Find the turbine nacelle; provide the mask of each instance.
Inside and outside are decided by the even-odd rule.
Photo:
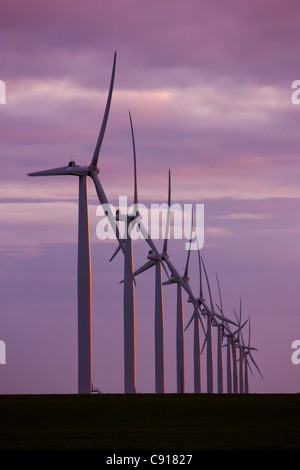
[[[52,169],[29,173],[28,176],[61,176],[68,175],[81,176],[85,176],[89,175],[91,169],[87,166],[76,165],[75,161],[70,161],[67,167],[60,167]]]
[[[85,166],[81,166],[74,164],[75,165],[71,164],[73,165],[67,167],[67,174],[69,174],[77,176],[85,176],[89,175],[90,171],[89,167]]]
[[[152,250],[150,250],[147,256],[147,259],[155,261],[158,261],[159,259],[156,253]]]
[[[199,298],[201,297],[195,299],[196,301],[199,305],[199,310],[202,304],[203,305],[204,305],[205,299],[203,298]],[[189,302],[187,303],[192,303],[194,302],[194,298],[193,300],[190,296],[187,301]],[[205,311],[202,312],[202,309],[201,312],[203,313],[205,313]]]
[[[90,164],[89,169],[89,176],[98,175],[100,171],[98,167],[92,166]]]
[[[62,176],[66,175],[81,176],[91,176],[99,173],[99,167],[93,167],[87,166],[77,165],[74,160],[71,160],[66,167],[59,167],[51,169],[34,172],[28,173],[28,176]]]
[[[171,274],[171,277],[170,275],[168,280],[163,282],[162,285],[168,285],[172,284],[179,283],[179,282],[176,278],[174,274]]]
[[[117,221],[126,222],[131,222],[140,217],[140,215],[138,211],[134,214],[130,214],[122,213],[120,209],[117,209],[116,212],[116,219]]]

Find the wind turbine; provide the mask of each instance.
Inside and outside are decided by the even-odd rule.
[[[206,331],[207,353],[207,389],[208,393],[213,393],[213,358],[212,335],[212,326],[217,326],[218,331],[217,344],[217,368],[218,390],[219,394],[223,392],[223,364],[222,347],[222,343],[224,331],[225,326],[224,325],[225,320],[230,323],[234,323],[227,319],[223,318],[218,315],[214,309],[212,296],[208,277],[206,268],[204,262],[202,257],[201,259],[205,274],[210,301],[210,309],[206,308],[207,312],[209,311],[211,315],[207,315],[207,327]],[[221,320],[221,323],[218,322],[218,319]]]
[[[135,292],[133,270],[133,265],[132,242],[131,231],[136,220],[139,215],[138,210],[137,172],[136,165],[136,156],[135,145],[132,121],[130,111],[129,113],[133,148],[134,168],[134,210],[133,214],[122,214],[119,209],[116,214],[116,220],[121,221],[125,223],[125,234],[123,242],[124,254],[125,254],[124,263],[124,274],[123,305],[124,327],[124,389],[125,393],[136,393],[136,376],[135,353]],[[111,262],[120,249],[120,244],[110,259]]]
[[[242,330],[239,338],[240,358],[240,393],[249,393],[248,367],[251,370],[248,358],[249,357],[255,366],[262,378],[263,378],[260,370],[252,356],[251,351],[258,349],[250,346],[250,317],[248,318],[249,328],[248,341],[248,345],[245,344],[243,337]],[[238,320],[241,325],[241,314],[242,310],[241,299],[240,301],[240,315]],[[236,318],[238,317],[235,311]]]
[[[223,351],[223,339],[226,334],[226,326],[223,320],[220,322],[216,317],[212,322],[212,326],[217,326],[217,387],[218,393],[223,393]],[[213,307],[212,296],[208,278],[206,269],[205,272],[209,292],[211,307],[212,311],[214,311]],[[218,278],[216,275],[219,291],[220,295],[220,290],[219,285]],[[221,307],[222,309],[222,300],[220,297]],[[229,366],[231,365],[229,361]],[[231,370],[229,367],[229,371]]]
[[[124,326],[125,330],[124,334],[125,352],[125,389],[132,393],[135,391],[135,367],[134,336],[134,277],[142,271],[133,273],[132,250],[132,243],[130,234],[134,225],[138,225],[143,237],[151,248],[148,257],[151,261],[145,270],[156,263],[156,297],[155,320],[156,354],[156,389],[157,393],[164,393],[164,365],[163,310],[161,280],[161,267],[162,259],[153,242],[149,234],[141,221],[141,216],[138,210],[138,201],[137,178],[135,141],[131,115],[129,112],[132,139],[134,162],[134,214],[123,216],[118,212],[118,216],[119,220],[125,220],[127,229],[126,236],[124,243],[127,267],[124,272]],[[111,258],[111,260],[116,256],[121,246],[119,245]]]
[[[238,393],[238,378],[237,361],[238,363],[237,354],[237,349],[239,345],[239,341],[237,336],[247,322],[247,320],[242,324],[236,325],[234,322],[230,321],[231,324],[238,326],[238,327],[233,333],[230,328],[228,319],[224,315],[221,294],[220,287],[218,282],[219,293],[220,299],[220,303],[221,307],[217,305],[217,306],[221,313],[224,318],[224,334],[227,338],[227,393]]]
[[[155,266],[155,325],[154,329],[155,335],[155,387],[156,393],[165,393],[165,375],[164,352],[164,313],[163,302],[162,279],[162,272],[161,268],[163,259],[168,256],[167,251],[167,239],[168,237],[167,232],[169,224],[169,212],[168,210],[167,219],[166,232],[163,247],[163,251],[160,256],[152,250],[150,250],[147,257],[148,261],[141,267],[134,272],[134,277]],[[169,172],[169,179],[168,202],[168,208],[170,208],[170,195],[171,191],[170,182],[170,169]]]
[[[77,165],[72,161],[65,167],[61,167],[53,169],[30,173],[27,176],[66,176],[70,175],[79,177],[79,195],[78,226],[78,245],[77,290],[78,294],[77,298],[78,308],[78,393],[83,394],[91,393],[92,385],[92,365],[91,342],[91,272],[90,249],[87,189],[87,176],[91,177],[95,186],[98,197],[101,204],[106,206],[106,213],[119,241],[119,236],[118,229],[115,225],[112,213],[108,204],[107,198],[98,176],[99,171],[98,166],[98,160],[101,147],[104,136],[110,108],[114,82],[116,62],[116,52],[114,58],[109,90],[103,118],[95,149],[89,166],[83,166]]]
[[[244,342],[243,336],[241,333],[242,346],[244,354],[244,391],[245,393],[249,393],[249,386],[248,367],[251,371],[250,365],[249,365],[247,356],[250,354],[250,317],[249,317],[248,321],[249,325],[248,344],[248,346],[246,346]],[[255,349],[256,348],[251,348],[251,349]]]
[[[203,260],[202,260],[206,278],[209,293],[211,309],[212,315],[213,313],[211,324],[217,327],[217,375],[218,393],[223,393],[223,355],[222,351],[223,347],[223,336],[231,337],[232,335],[229,324],[237,325],[235,323],[224,316],[220,287],[219,282],[217,275],[216,275],[221,307],[219,309],[221,313],[221,317],[217,315],[214,309],[211,291],[206,269]],[[230,394],[231,390],[231,369],[230,346],[230,341],[227,341],[227,390]]]
[[[250,346],[250,316],[249,318],[249,328],[248,345],[245,345],[243,340],[242,338],[243,344],[243,348],[245,356],[245,370],[244,374],[245,386],[245,393],[249,393],[249,385],[248,374],[248,370],[249,368],[251,372],[251,369],[248,359],[248,357],[249,357],[258,371],[261,377],[263,378],[263,376],[258,366],[252,356],[251,351],[257,349]]]
[[[159,258],[168,266],[171,276],[167,273],[168,279],[178,283],[185,291],[188,295],[189,302],[193,303],[194,308],[198,309],[199,305],[195,297],[189,284],[189,278],[184,276],[180,275],[172,262],[171,263],[170,257],[167,251],[167,240],[168,236],[166,231],[163,254]],[[169,205],[167,222],[166,227],[168,232],[169,228],[170,208]],[[170,171],[169,174],[169,201],[171,200],[170,193],[171,184],[170,181]],[[164,263],[163,266],[164,268]]]
[[[213,369],[212,346],[212,338],[210,328],[216,325],[219,327],[218,318],[222,322],[234,323],[222,314],[221,315],[217,314],[213,308],[212,298],[207,274],[203,260],[200,254],[200,251],[198,247],[199,274],[200,276],[200,295],[196,302],[194,298],[189,298],[188,302],[192,302],[194,306],[194,311],[185,329],[186,330],[194,319],[194,375],[195,391],[199,391],[199,381],[200,361],[201,355],[199,337],[199,320],[205,334],[205,337],[202,349],[203,350],[206,343],[208,344],[207,363],[207,389],[208,393],[211,393],[213,388]],[[211,306],[211,308],[208,307],[203,296],[202,279],[202,270],[201,266],[203,266],[208,286]],[[201,316],[202,315],[207,317],[207,323],[208,331],[203,327]]]
[[[176,343],[177,387],[177,393],[185,393],[185,361],[184,338],[184,325],[183,312],[182,289],[182,285],[174,275],[171,275],[168,281],[164,281],[163,285],[176,284],[177,286],[177,303],[176,326]],[[190,255],[190,248],[188,251],[184,273],[182,279],[186,284],[189,280],[188,274]],[[167,232],[169,229],[169,223],[171,199],[171,189],[170,172],[169,175],[169,184],[168,207]],[[163,260],[167,255],[167,246],[168,234],[166,233],[163,252]],[[193,212],[192,214],[190,243],[191,243],[193,224]],[[196,388],[200,389],[200,382]],[[200,363],[199,365],[199,371],[200,369]],[[199,346],[200,348],[200,341]]]
[[[131,231],[133,223],[138,215],[137,210],[138,204],[137,183],[136,158],[132,122],[130,113],[129,113],[134,153],[134,214],[126,214],[123,216],[119,212],[119,220],[125,220],[126,234],[124,242],[124,251],[125,255],[124,262],[124,387],[125,393],[136,393],[136,379],[135,356],[135,297],[133,271],[132,242]]]

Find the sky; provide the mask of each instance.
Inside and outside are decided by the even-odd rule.
[[[120,196],[133,197],[133,169],[129,111],[132,117],[136,142],[139,199],[147,206],[167,202],[169,168],[172,176],[172,202],[182,204],[204,204],[204,243],[201,251],[208,273],[215,303],[219,302],[215,273],[220,280],[224,311],[233,320],[242,300],[242,319],[250,318],[253,355],[264,378],[254,368],[250,377],[250,391],[254,393],[296,393],[300,391],[300,366],[292,362],[292,343],[300,338],[299,296],[300,226],[299,147],[300,105],[292,101],[292,83],[300,78],[299,64],[300,22],[298,1],[269,1],[155,0],[73,1],[2,0],[0,8],[0,78],[6,85],[6,102],[0,106],[0,338],[6,345],[6,363],[0,365],[0,394],[77,393],[77,310],[76,299],[78,178],[29,178],[26,173],[65,165],[72,159],[83,166],[90,163],[103,117],[114,55],[117,50],[116,74],[110,114],[99,160],[100,178],[109,201],[116,205]],[[98,201],[91,179],[88,183],[92,267],[92,317],[93,385],[106,393],[123,393],[123,260],[120,254],[112,261],[108,261],[116,247],[115,240],[100,240],[96,234]],[[139,393],[151,393],[155,390],[154,375],[154,270],[139,276],[136,282],[136,385]],[[164,286],[166,393],[176,392],[176,294],[174,286]],[[170,237],[169,256],[182,274],[186,258],[185,241]],[[185,334],[186,358],[186,391],[193,392],[192,331],[190,327]],[[145,263],[148,248],[144,240],[136,240],[133,245],[134,268]],[[199,276],[196,252],[190,252],[190,282],[195,295],[199,293]],[[193,311],[185,296],[184,323],[188,322]],[[203,353],[202,384],[205,392],[205,349]],[[156,243],[160,250],[163,242],[160,238]],[[248,324],[243,333],[248,338]]]

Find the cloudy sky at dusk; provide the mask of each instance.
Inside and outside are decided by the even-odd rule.
[[[77,393],[77,324],[76,295],[78,178],[29,178],[26,173],[66,165],[72,158],[77,164],[88,165],[93,153],[104,111],[114,54],[117,50],[116,76],[110,115],[99,161],[100,177],[110,203],[116,204],[120,195],[126,195],[132,203],[133,173],[129,109],[134,123],[140,201],[147,205],[166,202],[169,168],[172,175],[172,200],[177,203],[204,204],[205,238],[202,250],[216,302],[218,301],[215,273],[219,276],[226,315],[233,319],[241,298],[244,318],[251,317],[251,344],[258,349],[254,354],[264,379],[254,369],[250,381],[250,391],[260,393],[300,392],[300,367],[291,363],[292,342],[300,339],[299,284],[300,242],[300,170],[300,106],[292,102],[292,83],[300,78],[299,62],[300,22],[298,2],[271,0],[236,1],[188,0],[145,1],[131,0],[98,1],[68,0],[51,2],[2,0],[0,8],[0,79],[6,83],[6,104],[0,104],[0,339],[6,343],[7,361],[0,368],[0,393]],[[123,343],[122,292],[123,260],[120,255],[110,263],[115,241],[98,239],[96,234],[98,201],[91,181],[89,181],[93,311],[93,384],[104,392],[123,392]],[[137,391],[154,392],[154,270],[139,276],[136,286],[136,327]],[[175,347],[175,286],[166,286],[164,290],[165,318],[166,392],[176,392]],[[186,255],[184,241],[170,239],[169,253],[178,270],[183,272]],[[187,391],[193,391],[192,330],[186,330]],[[145,260],[148,249],[141,239],[134,244],[134,266],[139,267]],[[195,252],[191,256],[190,281],[196,295],[200,287]],[[192,314],[190,305],[185,301],[185,325]]]

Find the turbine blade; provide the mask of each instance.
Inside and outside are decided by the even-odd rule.
[[[168,190],[168,209],[166,222],[165,237],[163,247],[163,254],[167,254],[167,248],[169,235],[170,225],[170,215],[171,195],[171,179],[170,168],[169,171]]]
[[[222,298],[221,292],[220,285],[217,273],[216,272],[216,277],[218,289],[219,295],[220,305],[220,309],[221,313],[223,313],[223,309]]]
[[[247,367],[248,367],[252,376],[254,375],[252,369],[248,360],[247,359],[247,355],[246,357]]]
[[[120,238],[119,229],[116,223],[115,216],[113,215],[105,193],[102,186],[97,174],[94,172],[92,172],[91,177],[94,183],[100,204],[105,206],[105,212],[115,234],[120,247],[121,248],[125,258],[125,262],[128,263],[128,266],[131,266],[124,248],[124,240]],[[135,284],[135,280],[133,276],[133,278]]]
[[[116,53],[115,51],[114,57],[113,66],[110,84],[109,91],[107,99],[106,106],[100,131],[90,166],[91,168],[95,168],[97,167],[100,150],[104,136],[107,123],[108,119],[111,102],[112,95],[114,82],[116,63]]]
[[[168,272],[167,271],[163,263],[162,262],[162,257],[159,253],[153,241],[150,236],[141,220],[141,218],[139,214],[136,218],[137,223],[144,238],[150,247],[152,251],[156,254],[157,258],[157,260],[161,262],[163,268],[168,278],[169,278]]]
[[[249,321],[249,328],[248,343],[249,348],[250,346],[250,315],[248,319]]]
[[[206,332],[201,316],[199,312],[198,313],[198,317],[203,330],[203,332],[205,336],[206,339]],[[200,311],[201,313],[201,310]]]
[[[155,265],[156,261],[154,260],[150,260],[141,267],[134,272],[133,275],[134,276],[136,276],[149,269]]]
[[[234,313],[237,320],[238,324],[240,324],[238,316],[235,309],[234,308]]]
[[[199,290],[200,299],[203,299],[203,293],[202,276],[202,272],[201,261],[201,257],[199,247],[198,249],[198,257],[199,271],[199,275],[200,291]],[[197,246],[198,244],[198,239],[197,241]]]
[[[176,281],[172,281],[170,278],[169,280],[162,282],[162,284],[163,286],[168,285],[174,284]]]
[[[216,302],[216,305],[218,309],[222,314],[223,316],[223,313],[221,308]]]
[[[220,315],[214,310],[211,313],[223,322],[224,322],[238,326],[236,323],[224,316],[224,314]],[[208,313],[210,312],[209,308],[207,307],[205,303],[203,303],[203,305]],[[220,308],[217,304],[217,306],[220,311]]]
[[[251,360],[261,376],[263,378],[262,374],[258,366],[253,358],[251,354],[249,354]]]
[[[192,322],[194,318],[195,312],[194,312],[191,317],[189,321],[184,329],[184,331],[186,331]]]
[[[253,347],[247,346],[246,349],[250,351],[252,350],[257,351],[258,349]]]
[[[190,251],[191,253],[190,246],[188,252],[187,257],[186,264],[184,274],[184,278],[187,278],[188,276],[188,272],[190,257]],[[190,245],[191,245],[192,238],[193,224],[193,209],[191,212],[191,227],[190,240]]]
[[[131,128],[132,142],[133,148],[134,168],[134,202],[135,210],[137,210],[138,200],[137,180],[137,176],[136,159],[136,154],[135,143],[133,126],[132,121],[131,114],[129,111],[130,124]]]
[[[98,175],[93,173],[91,176],[93,180],[98,197],[100,204],[105,206],[107,208],[106,212],[110,211],[109,210],[109,206],[107,198],[101,183],[98,177]],[[114,218],[115,219],[113,215],[110,213],[109,212],[110,218],[110,222],[113,222]],[[114,225],[116,225],[115,222]]]
[[[206,335],[202,345],[201,354],[203,353],[207,340],[207,339]]]
[[[172,276],[174,277],[175,281],[179,283],[188,295],[191,302],[196,310],[198,310],[199,306],[198,302],[195,298],[188,282],[185,281],[182,276],[180,276],[178,272],[172,263],[169,258],[167,258],[164,260],[167,265],[169,268]]]
[[[242,301],[240,297],[240,318],[239,316],[240,320],[239,321],[241,322],[242,308]]]
[[[117,255],[121,248],[120,244],[119,244],[116,249],[115,251],[109,260],[110,263],[115,257]]]
[[[184,278],[187,278],[188,276],[189,263],[190,259],[190,250],[191,252],[190,248],[188,251],[186,263],[184,274]]]
[[[212,312],[213,310],[213,304],[211,292],[210,286],[207,273],[203,259],[202,257],[201,259],[204,270],[207,283],[207,285],[209,293],[211,308]]]
[[[40,171],[36,172],[28,173],[28,176],[51,176],[62,175],[66,175],[71,174],[67,172],[67,169],[70,167],[60,167],[58,168]]]
[[[235,336],[236,334],[240,332],[247,322],[249,320],[247,320],[241,325],[240,325],[238,329],[234,331],[233,335]]]

